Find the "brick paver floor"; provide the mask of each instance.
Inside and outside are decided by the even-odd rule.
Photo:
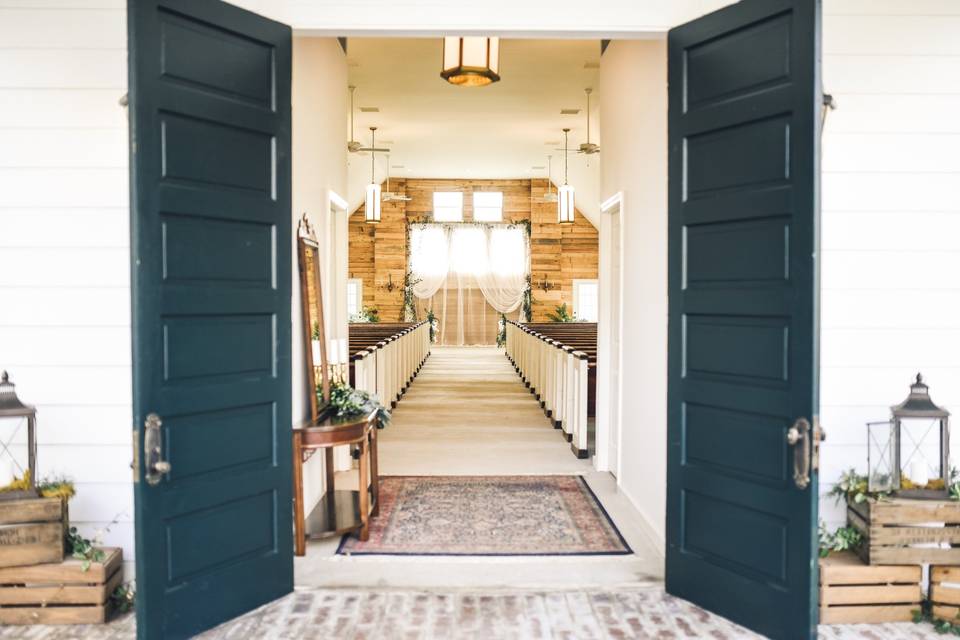
[[[342,589],[303,589],[201,635],[202,640],[281,640],[307,638],[327,640],[530,640],[540,639],[561,640],[653,639],[672,640],[703,638],[714,640],[758,638],[755,634],[655,588],[617,590],[440,592]],[[134,637],[133,616],[125,616],[107,625],[62,627],[7,627],[0,630],[0,637],[37,640],[128,640]],[[820,633],[821,640],[924,640],[938,637],[928,625],[904,624],[823,626]]]

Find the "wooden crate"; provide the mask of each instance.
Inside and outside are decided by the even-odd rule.
[[[907,621],[912,620],[912,612],[921,608],[922,594],[922,568],[918,566],[869,566],[852,552],[838,552],[820,560],[820,623],[827,624],[867,623]]]
[[[64,553],[64,543],[66,520],[66,509],[64,501],[59,498],[36,498],[17,500],[0,500],[0,568],[32,565],[42,563],[56,563],[62,560]]]
[[[960,613],[960,567],[946,566],[931,566],[930,573],[929,598],[931,602],[934,617],[956,622]]]
[[[949,547],[960,544],[960,501],[892,499],[848,505],[847,515],[849,524],[859,530],[866,540],[858,552],[864,561],[872,565],[912,565],[927,564],[960,565],[960,546]],[[929,546],[940,545],[938,549]]]
[[[87,571],[82,570],[82,561],[73,558],[61,559],[60,563],[0,569],[0,625],[57,624],[92,624],[105,622],[110,612],[110,595],[123,582],[122,559],[122,550],[118,548],[107,548],[104,562],[93,562]]]

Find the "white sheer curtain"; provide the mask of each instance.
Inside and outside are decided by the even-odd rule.
[[[425,224],[412,226],[410,234],[410,261],[413,278],[420,281],[413,287],[419,310],[433,309],[440,323],[440,344],[492,344],[496,342],[497,326],[501,312],[515,318],[523,300],[530,261],[528,237],[524,228],[516,225],[474,224],[454,225]]]

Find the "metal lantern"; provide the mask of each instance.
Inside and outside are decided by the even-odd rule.
[[[0,491],[0,500],[6,500],[38,497],[36,482],[36,409],[21,402],[15,393],[15,386],[10,380],[7,372],[3,371],[0,377],[0,487],[9,486],[15,479],[22,479],[24,486],[14,490]],[[25,459],[23,455],[17,455],[18,446],[15,441],[25,425],[27,430],[27,447]]]
[[[930,397],[928,387],[923,381],[922,375],[918,373],[906,400],[891,408],[893,468],[893,490],[896,495],[907,498],[944,499],[948,497],[950,480],[949,447],[949,412],[933,403]]]
[[[483,86],[499,81],[499,37],[445,37],[443,41],[443,61],[441,77],[452,84],[462,86]]]

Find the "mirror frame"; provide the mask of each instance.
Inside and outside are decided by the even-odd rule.
[[[322,284],[320,268],[320,247],[312,226],[305,212],[301,218],[298,229],[298,264],[300,280],[301,311],[304,341],[304,358],[308,383],[310,384],[309,404],[311,411],[311,421],[316,422],[321,418],[321,411],[327,407],[330,400],[330,375],[326,347],[322,292]],[[316,299],[315,310],[318,321],[320,364],[315,363],[313,357],[313,329],[311,317],[308,277],[310,269],[316,284]],[[321,396],[317,392],[317,371],[319,366],[320,372]],[[308,262],[307,250],[314,252],[312,270]]]

